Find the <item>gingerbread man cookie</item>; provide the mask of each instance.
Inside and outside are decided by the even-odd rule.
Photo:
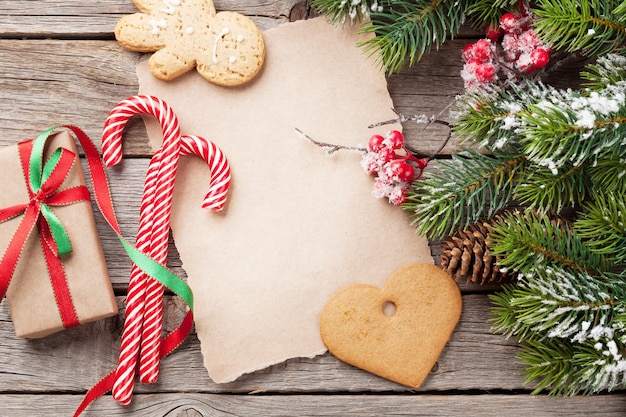
[[[149,61],[149,67],[153,75],[162,80],[171,80],[187,72],[195,67],[200,74],[210,82],[224,86],[234,86],[246,83],[257,75],[264,62],[265,48],[262,36],[255,24],[246,16],[232,12],[216,12],[212,0],[133,0],[140,12],[121,18],[115,28],[115,35],[118,42],[123,48],[138,52],[154,52]]]

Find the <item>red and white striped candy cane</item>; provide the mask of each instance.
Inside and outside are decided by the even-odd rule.
[[[144,187],[144,194],[140,210],[140,218],[136,244],[137,248],[164,265],[167,258],[167,241],[169,233],[169,221],[172,197],[177,165],[180,154],[181,138],[178,119],[169,105],[156,97],[146,96],[134,96],[123,101],[112,110],[105,123],[102,142],[104,163],[109,166],[119,163],[122,157],[122,134],[127,121],[135,115],[142,114],[152,115],[157,118],[163,130],[163,144],[154,155],[150,163]],[[120,403],[126,405],[131,402],[134,378],[140,346],[145,298],[148,278],[137,266],[133,265],[129,281],[125,322],[118,365],[113,390],[113,397]]]
[[[176,117],[168,104],[154,97],[134,96],[120,103],[111,113],[105,124],[103,139],[103,154],[106,165],[113,165],[119,162],[122,156],[121,144],[123,130],[128,120],[136,114],[147,114],[155,116],[163,127],[163,145],[154,155],[149,165],[140,212],[140,221],[136,247],[162,264],[166,264],[169,229],[169,219],[175,174],[178,159],[171,154],[177,147],[180,155],[195,154],[207,162],[211,171],[211,179],[208,192],[202,206],[217,211],[223,209],[230,180],[230,170],[228,162],[221,150],[211,142],[196,136],[181,136]],[[157,281],[150,278],[133,265],[129,282],[126,316],[119,361],[113,389],[113,397],[122,404],[130,403],[138,360],[142,382],[155,382],[158,378],[162,323],[162,304],[163,286]]]
[[[202,207],[218,212],[223,209],[227,198],[227,192],[230,184],[231,176],[230,167],[227,159],[222,150],[212,142],[201,137],[195,136],[183,136],[181,146],[181,155],[195,155],[203,159],[209,166],[211,176],[209,186],[209,190],[203,201]]]
[[[144,323],[141,341],[140,378],[143,383],[153,383],[157,381],[159,369],[159,353],[161,346],[163,285],[155,280],[148,280],[145,298]],[[210,141],[198,136],[182,136],[181,141],[181,155],[195,155],[201,158],[209,165],[211,175],[208,192],[202,204],[202,208],[209,208],[214,211],[220,211],[224,208],[231,177],[229,163],[220,148]]]

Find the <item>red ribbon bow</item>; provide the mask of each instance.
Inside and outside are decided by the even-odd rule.
[[[71,250],[71,245],[57,229],[54,214],[46,206],[65,205],[90,199],[87,188],[82,186],[59,190],[70,170],[76,158],[75,154],[65,149],[57,150],[41,170],[41,161],[42,145],[48,137],[56,128],[51,128],[44,132],[34,141],[20,143],[19,152],[30,198],[28,203],[0,209],[0,223],[20,215],[24,216],[4,256],[0,262],[0,299],[4,296],[26,241],[36,224],[38,229],[58,305],[62,315],[67,315],[63,320],[64,326],[79,324],[71,300],[60,257]],[[142,265],[145,272],[154,277],[162,275],[163,283],[167,284],[174,280],[184,283],[170,271],[147,255],[139,251],[123,238],[115,213],[105,170],[96,147],[86,134],[79,128],[67,125],[62,127],[69,129],[76,137],[84,150],[93,187],[95,202],[109,225],[116,233],[133,262]],[[184,318],[180,326],[165,337],[162,341],[159,357],[163,358],[171,353],[184,341],[191,331],[193,323],[193,315],[191,309]],[[88,391],[73,416],[79,416],[90,403],[112,389],[117,373],[113,370]],[[186,286],[175,292],[186,300],[192,300],[191,293]]]
[[[73,152],[63,148],[57,149],[42,169],[39,162],[39,170],[33,168],[32,158],[39,156],[33,154],[33,141],[26,141],[18,144],[19,154],[30,202],[0,209],[0,222],[5,222],[18,216],[24,215],[0,263],[0,300],[5,295],[29,236],[36,225],[58,308],[64,327],[68,328],[80,324],[73,304],[61,258],[71,251],[71,244],[64,228],[59,220],[49,207],[73,204],[82,201],[90,201],[89,190],[83,185],[60,190],[61,185],[70,172],[77,157]]]

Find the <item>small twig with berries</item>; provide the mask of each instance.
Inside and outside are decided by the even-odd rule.
[[[426,158],[420,158],[416,156],[417,152],[409,147],[405,142],[403,134],[397,130],[391,130],[384,136],[375,134],[370,137],[367,148],[338,145],[318,141],[296,128],[297,132],[307,140],[319,147],[326,148],[326,152],[329,156],[340,150],[358,151],[363,154],[361,165],[366,172],[375,176],[373,195],[378,198],[387,198],[391,204],[400,205],[406,202],[407,191],[413,182],[421,177],[423,171],[431,160],[444,148],[451,136],[451,129],[445,141],[434,154]],[[415,116],[407,117],[397,112],[398,120],[380,122],[369,126],[373,127],[396,123],[400,120],[407,121],[423,120],[423,123],[438,123],[452,128],[448,122],[424,116]]]
[[[382,126],[390,124],[398,124],[408,122],[414,122],[418,124],[423,124],[427,125],[432,124],[440,124],[450,128],[450,123],[443,120],[437,119],[435,115],[430,116],[424,115],[426,114],[407,116],[397,111],[397,110],[392,108],[391,110],[399,117],[375,123],[369,125],[368,128],[373,128]]]
[[[355,147],[340,145],[332,144],[318,141],[312,138],[305,133],[301,129],[295,128],[296,132],[297,132],[303,137],[309,141],[322,148],[326,148],[326,152],[329,156],[340,150],[345,150],[361,152],[362,153],[366,153],[368,150],[362,147]]]
[[[369,125],[368,128],[373,128],[391,124],[398,124],[408,122],[415,122],[418,124],[429,124],[435,122],[435,116],[418,115],[408,116],[401,114],[397,110],[392,108],[391,110],[399,117],[375,123]]]
[[[423,115],[417,115],[407,116],[399,112],[395,109],[391,109],[398,116],[397,118],[375,123],[368,126],[368,128],[372,128],[390,124],[395,124],[407,122],[415,122],[418,124],[426,124],[425,128],[431,124],[437,124],[442,125],[448,128],[448,135],[436,151],[426,158],[427,162],[428,162],[435,158],[445,147],[451,137],[452,124],[444,120],[438,119],[435,115],[429,116]],[[407,144],[404,144],[404,146],[408,151],[414,155],[421,153]],[[453,102],[445,108],[440,114],[441,114],[455,102]]]

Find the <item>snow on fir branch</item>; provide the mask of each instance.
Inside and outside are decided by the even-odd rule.
[[[624,356],[626,349],[623,341],[613,339],[606,342],[596,342],[590,341],[580,344],[575,344],[564,340],[546,339],[537,339],[522,345],[519,356],[522,364],[526,367],[527,375],[526,384],[534,383],[535,387],[531,394],[537,394],[549,388],[550,395],[566,395],[571,396],[579,394],[589,395],[623,388],[626,383],[625,373],[626,363]]]
[[[442,164],[441,174],[427,173],[419,184],[411,191],[405,208],[414,215],[419,231],[431,237],[440,237],[475,222],[482,216],[490,216],[514,199],[530,208],[543,212],[563,210],[585,200],[592,195],[595,179],[624,177],[626,154],[626,79],[610,82],[598,91],[588,88],[581,91],[562,90],[540,83],[526,83],[504,90],[495,88],[472,94],[460,101],[460,110],[455,114],[454,133],[466,135],[466,141],[485,150],[487,155],[475,153],[470,157],[460,156]],[[609,58],[596,65],[609,64],[616,61]],[[604,170],[602,175],[598,174],[599,166]]]
[[[588,394],[626,387],[626,178],[626,58],[610,53],[585,69],[586,87],[579,90],[558,89],[546,84],[523,81],[503,88],[492,85],[461,97],[452,124],[455,134],[464,136],[464,145],[478,148],[480,152],[467,150],[453,156],[451,161],[441,161],[438,171],[427,171],[419,182],[414,183],[404,207],[412,214],[417,231],[433,238],[442,237],[472,224],[499,216],[487,238],[488,248],[498,260],[498,267],[517,276],[517,283],[503,285],[503,289],[492,296],[494,330],[522,341],[519,359],[526,367],[527,382],[534,385],[534,394],[547,389],[554,395]],[[572,222],[556,221],[552,218],[567,210]],[[499,213],[513,206],[522,212]]]
[[[615,84],[621,80],[626,79],[626,56],[615,54],[609,54],[598,57],[595,64],[589,64],[586,71],[582,71],[581,74],[582,78],[586,80],[587,87],[596,91],[600,90],[612,84]]]
[[[595,276],[584,273],[574,273],[559,269],[539,267],[522,275],[517,285],[505,284],[502,291],[490,296],[495,306],[493,310],[496,316],[492,321],[496,330],[524,341],[519,355],[523,364],[527,366],[527,383],[535,384],[534,394],[549,388],[552,395],[590,394],[624,387],[626,383],[626,302],[626,294],[623,277],[615,274],[605,273]]]
[[[526,160],[522,156],[510,154],[486,155],[469,149],[453,156],[451,161],[439,161],[439,173],[430,172],[425,174],[419,183],[414,183],[414,187],[409,190],[407,201],[403,207],[413,215],[413,223],[421,234],[433,237],[441,237],[450,234],[457,229],[462,229],[482,218],[489,218],[504,208],[512,198],[514,184],[511,180],[516,176],[516,172],[524,166]]]
[[[527,156],[532,161],[542,166],[549,166],[556,171],[560,167],[579,166],[589,160],[593,163],[606,156],[614,155],[620,158],[626,156],[626,92],[626,79],[607,86],[599,91],[586,91],[580,92],[569,90],[556,93],[529,107],[527,112],[521,115],[522,123],[518,131]]]
[[[321,14],[328,16],[332,22],[344,24],[348,23],[355,24],[369,18],[371,12],[382,12],[383,8],[377,0],[315,0],[310,4],[314,8]]]
[[[518,284],[514,285],[505,284],[506,301],[498,300],[502,295],[493,295],[496,305],[507,310],[507,315],[498,315],[493,321],[496,328],[509,336],[514,336],[522,340],[536,338],[539,333],[541,337],[566,339],[576,343],[583,343],[591,339],[596,342],[603,339],[610,340],[625,329],[626,323],[615,318],[626,311],[626,290],[620,277],[607,273],[597,276],[584,273],[576,273],[560,268],[546,267],[538,264],[519,276]]]

